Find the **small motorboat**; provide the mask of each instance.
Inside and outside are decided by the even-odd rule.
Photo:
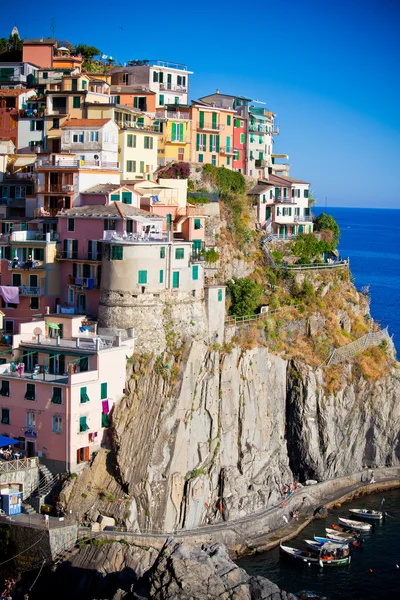
[[[299,560],[310,565],[314,564],[322,567],[325,566],[341,566],[350,564],[351,558],[349,551],[344,547],[343,549],[336,544],[332,543],[326,543],[319,547],[317,551],[312,552],[305,550],[301,550],[280,544],[280,551],[282,555],[288,558]]]
[[[363,518],[375,520],[382,520],[383,516],[383,512],[382,512],[378,510],[358,509],[349,509],[349,512],[361,518]]]
[[[326,528],[326,538],[332,541],[337,542],[344,542],[356,547],[360,546],[362,542],[361,537],[357,533],[345,532],[336,531],[335,529]]]
[[[339,522],[343,525],[349,529],[356,531],[368,532],[371,530],[372,526],[370,523],[366,523],[361,521],[357,521],[343,518],[342,517],[338,517]]]
[[[314,541],[321,545],[328,543],[336,545],[339,547],[347,546],[349,545],[347,541],[342,540],[338,541],[330,539],[326,537],[314,536]]]

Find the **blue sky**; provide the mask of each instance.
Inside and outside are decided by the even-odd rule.
[[[96,46],[122,63],[135,58],[155,58],[186,63],[192,71],[190,98],[194,99],[218,89],[222,92],[245,95],[265,102],[267,107],[276,113],[281,134],[275,138],[275,153],[288,153],[292,176],[310,181],[319,205],[337,206],[400,207],[400,195],[398,181],[400,150],[400,35],[400,0],[263,0],[254,0],[249,6],[235,0],[228,3],[204,0],[200,3],[169,4],[155,0],[149,5],[129,4],[111,5],[103,0],[78,5],[42,0],[37,11],[29,1],[19,0],[17,9],[10,3],[1,9],[0,36],[7,36],[16,23],[22,37],[50,36],[53,17],[56,38]]]

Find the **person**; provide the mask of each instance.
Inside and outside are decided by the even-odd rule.
[[[295,520],[297,520],[298,522],[299,518],[299,510],[297,510],[294,512],[294,516]]]
[[[27,270],[31,270],[33,266],[33,264],[32,255],[30,255],[29,254],[28,259],[26,263]]]
[[[19,260],[17,256],[15,256],[12,261],[12,268],[14,269],[18,267]]]

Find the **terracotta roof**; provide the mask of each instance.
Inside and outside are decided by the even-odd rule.
[[[49,44],[53,45],[57,43],[57,40],[54,38],[45,38],[41,37],[43,38],[33,39],[28,39],[24,40],[23,45],[35,45],[40,44],[49,45]]]
[[[33,90],[21,89],[0,89],[0,95],[1,97],[8,96],[15,96],[15,97],[23,94],[27,92],[27,91],[31,91]]]
[[[157,216],[155,215],[127,204],[114,202],[106,206],[94,205],[89,205],[71,208],[57,214],[58,217],[82,217],[105,218],[121,218],[121,214],[123,218],[140,217],[157,220],[164,219],[166,217]]]
[[[264,192],[269,190],[270,187],[273,187],[273,182],[271,182],[267,184],[258,184],[253,187],[248,193],[248,195],[258,195]]]
[[[96,185],[90,188],[83,192],[80,193],[83,194],[98,194],[105,195],[110,193],[124,186],[119,185],[121,184],[106,183],[102,184]]]
[[[65,122],[60,128],[67,128],[88,127],[102,127],[113,119],[72,119]]]
[[[279,176],[280,178],[285,180],[289,182],[290,183],[294,183],[305,184],[309,185],[309,182],[308,182],[301,180],[296,179],[291,177],[280,175]],[[275,166],[277,166],[276,164]]]

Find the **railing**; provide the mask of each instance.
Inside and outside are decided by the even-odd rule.
[[[25,179],[30,181],[34,181],[36,179],[36,175],[35,173],[27,172],[17,172],[15,173],[5,173],[4,176],[5,179]]]
[[[160,111],[156,111],[156,117],[159,118],[167,118],[173,120],[190,120],[190,116],[189,113],[186,113],[178,111],[162,111],[158,110]]]
[[[388,333],[388,328],[377,332],[370,332],[358,339],[340,348],[334,349],[327,361],[326,365],[339,364],[342,362],[350,360],[354,356],[371,346],[376,346],[384,341],[388,341],[390,337]]]
[[[78,187],[75,185],[48,184],[47,184],[37,184],[36,187],[36,193],[61,193],[66,194],[73,193],[78,191]]]
[[[39,261],[20,261],[15,259],[13,260],[8,262],[8,269],[11,270],[28,270],[45,269],[45,266],[43,262]]]
[[[225,125],[221,124],[209,123],[202,123],[201,125],[199,121],[197,124],[198,129],[203,130],[211,130],[220,131],[225,129]]]
[[[280,203],[287,203],[296,204],[296,199],[293,197],[291,197],[279,195],[274,197],[274,201]]]
[[[301,265],[297,264],[289,265],[288,264],[284,265],[277,265],[276,268],[285,270],[296,271],[301,271],[314,270],[327,269],[327,270],[331,269],[347,267],[349,266],[349,259],[345,260],[341,260],[330,263],[314,263],[307,265]]]
[[[44,119],[45,109],[39,110],[41,109],[20,109],[18,114],[19,118],[37,118]]]
[[[56,208],[40,207],[42,208],[34,209],[34,217],[37,218],[44,218],[49,217],[53,218],[54,217],[60,212],[61,208]]]
[[[264,134],[269,133],[269,131],[261,126],[257,126],[251,125],[249,127],[249,132],[251,133],[255,133]]]
[[[222,154],[231,155],[235,154],[235,150],[231,147],[221,146],[220,149],[220,153]]]
[[[11,234],[11,241],[19,242],[30,241],[44,241],[48,242],[53,241],[58,241],[59,237],[57,232],[47,232],[30,230],[26,231],[16,231]]]
[[[160,83],[160,90],[171,91],[172,91],[180,93],[187,93],[188,89],[187,86],[179,85],[170,83],[166,82],[168,83]]]
[[[167,68],[171,69],[182,70],[187,71],[187,65],[168,61],[165,61],[157,59],[153,59],[146,61],[146,63],[151,66],[158,66]],[[128,64],[128,66],[132,66],[129,63]]]
[[[6,473],[29,469],[34,468],[38,468],[39,464],[39,460],[38,457],[31,457],[33,458],[28,458],[6,461],[0,461],[0,473]]]
[[[257,321],[261,319],[267,319],[270,315],[274,314],[297,307],[304,306],[303,304],[294,304],[292,305],[285,306],[275,309],[269,310],[266,312],[260,313],[256,315],[251,315],[239,317],[233,316],[235,317],[228,317],[224,320],[226,325],[234,325],[236,326],[244,323],[248,323],[253,321]]]
[[[19,294],[23,296],[33,296],[38,297],[36,296],[41,296],[45,293],[44,292],[43,288],[39,286],[40,287],[19,286]]]
[[[98,160],[94,160],[66,159],[61,158],[57,159],[46,159],[38,160],[37,168],[62,168],[60,169],[69,168],[75,168],[81,169],[97,167],[112,169],[119,169],[119,162],[111,162]]]
[[[103,236],[103,240],[105,241],[129,243],[156,242],[168,242],[168,233],[163,232],[153,233],[145,234],[147,233],[135,234],[123,234],[115,231],[105,230]]]
[[[147,131],[155,133],[160,133],[160,126],[142,125],[135,122],[121,122],[117,121],[117,123],[121,129],[133,129],[141,131]]]
[[[295,216],[294,219],[295,222],[313,222],[313,216],[311,215],[304,215],[302,216]]]
[[[97,289],[99,286],[99,282],[97,278],[95,277],[77,277],[69,276],[69,284],[75,286],[79,287],[88,288],[89,290],[93,289]]]
[[[171,136],[172,135],[168,135],[165,137],[165,141],[171,143],[182,144],[186,144],[191,142],[191,140],[190,136],[185,137],[182,139],[176,139]]]
[[[67,250],[63,250],[65,251],[58,252],[56,256],[56,260],[65,259],[71,259],[75,260],[78,259],[78,251]]]

